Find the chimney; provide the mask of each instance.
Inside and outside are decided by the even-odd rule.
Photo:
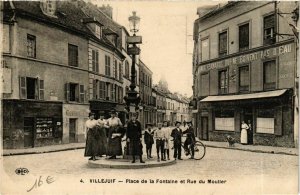
[[[102,6],[97,8],[101,11],[107,16],[112,19],[113,9],[110,5],[104,6],[106,5],[102,5]]]

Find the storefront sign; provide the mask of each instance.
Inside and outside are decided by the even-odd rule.
[[[259,51],[244,55],[241,55],[236,57],[230,58],[220,61],[203,65],[199,67],[200,72],[207,71],[214,69],[217,69],[226,67],[232,65],[247,63],[254,61],[278,56],[283,55],[287,53],[291,53],[292,51],[292,45],[294,44],[286,44],[288,45],[284,45]]]
[[[85,117],[89,114],[88,113],[84,111],[74,111],[66,110],[66,115],[69,116]]]

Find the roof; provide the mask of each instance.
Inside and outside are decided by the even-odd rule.
[[[277,90],[271,91],[254,93],[248,94],[230,95],[213,96],[209,96],[201,100],[200,102],[208,102],[225,101],[231,101],[238,100],[253,99],[266,98],[277,97],[282,95],[288,90],[286,89],[280,89],[282,90]]]

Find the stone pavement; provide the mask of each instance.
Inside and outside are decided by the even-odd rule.
[[[208,147],[219,148],[237,150],[248,151],[252,152],[269,153],[280,154],[293,155],[298,156],[298,148],[275,147],[273,146],[251,145],[245,145],[237,144],[236,143],[234,147],[228,147],[228,143],[226,142],[205,141],[201,141]],[[31,148],[21,149],[4,149],[2,155],[5,156],[14,155],[35,154],[46,153],[51,152],[55,152],[69,150],[81,149],[85,147],[85,143],[71,143],[69,144],[64,144],[47,146]],[[155,153],[154,146],[153,147],[153,154]]]

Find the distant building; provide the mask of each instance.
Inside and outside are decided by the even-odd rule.
[[[298,138],[298,130],[294,130],[294,111],[297,100],[295,95],[296,87],[296,50],[297,44],[293,28],[294,22],[291,17],[295,11],[296,2],[236,1],[201,12],[194,24],[194,45],[193,76],[194,80],[193,89],[194,98],[196,103],[193,112],[200,139],[216,141],[225,141],[226,135],[231,135],[239,141],[242,121],[251,124],[253,130],[249,141],[255,144],[293,147]]]

